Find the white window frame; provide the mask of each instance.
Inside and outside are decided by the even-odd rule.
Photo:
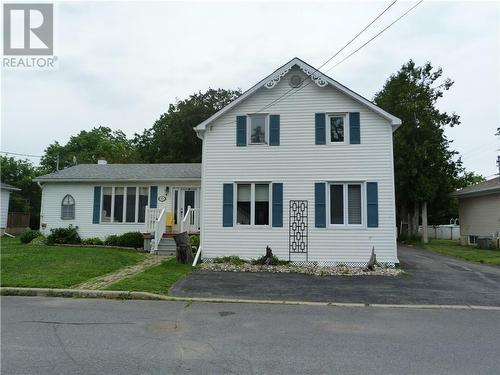
[[[233,224],[239,228],[267,228],[271,227],[272,219],[272,183],[268,181],[258,181],[252,182],[244,181],[240,181],[233,184]],[[255,185],[268,185],[269,207],[269,224],[255,224]],[[251,190],[250,211],[250,224],[239,224],[237,219],[238,189],[238,185],[250,185]]]
[[[267,113],[251,113],[246,115],[247,117],[247,145],[252,146],[268,146],[269,144],[269,114]],[[251,117],[253,116],[264,116],[265,120],[265,126],[264,124],[265,134],[265,143],[252,143],[251,140]]]
[[[327,113],[327,144],[336,145],[344,145],[349,144],[349,117],[347,112],[339,112],[335,113]],[[342,142],[332,141],[331,138],[331,121],[329,120],[333,117],[343,117],[344,121],[344,139]]]
[[[142,185],[122,185],[124,186],[105,185],[101,186],[100,208],[99,219],[99,224],[106,225],[112,224],[115,225],[138,224],[144,224],[144,222],[138,222],[139,196],[139,188],[147,188],[148,194],[148,201],[147,205],[149,206],[151,202],[151,197],[150,190],[151,186],[140,184]],[[115,190],[117,187],[124,189],[123,216],[123,222],[114,222]],[[126,211],[128,195],[127,194],[127,187],[136,187],[135,196],[135,214],[133,222],[126,222]],[[104,187],[111,188],[112,191],[111,196],[111,205],[110,222],[102,222],[102,212],[104,191]]]
[[[336,228],[355,229],[366,228],[366,218],[367,216],[365,199],[366,201],[366,185],[365,181],[328,181],[327,184],[327,197],[326,201],[327,205],[327,215],[328,225],[331,227]],[[360,192],[361,196],[361,224],[348,224],[348,185],[361,185],[361,190]],[[331,196],[330,189],[331,185],[343,185],[343,204],[344,224],[331,224]]]

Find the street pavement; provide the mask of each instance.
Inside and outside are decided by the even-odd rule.
[[[304,374],[500,374],[500,311],[490,310],[348,307],[252,304],[195,303],[154,301],[133,301],[24,297],[1,297],[1,374]]]

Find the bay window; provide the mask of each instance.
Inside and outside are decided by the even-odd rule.
[[[149,187],[144,187],[128,186],[126,187],[103,187],[102,190],[101,213],[101,223],[141,223],[145,222],[145,209],[149,201]]]

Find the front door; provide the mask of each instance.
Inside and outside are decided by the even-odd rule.
[[[188,206],[192,208],[197,208],[196,197],[196,188],[175,188],[174,191],[174,200],[173,204],[174,208],[174,216],[175,230],[176,232],[180,231],[180,224],[183,219],[186,212],[187,212]]]

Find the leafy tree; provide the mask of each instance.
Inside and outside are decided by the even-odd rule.
[[[131,140],[127,139],[126,135],[120,130],[113,131],[108,127],[101,127],[96,127],[89,131],[84,130],[74,136],[64,145],[59,144],[57,141],[48,146],[40,163],[41,167],[48,173],[56,171],[57,159],[59,156],[59,169],[71,166],[76,163],[80,164],[85,163],[96,163],[100,157],[104,157],[108,162],[115,163],[129,163],[140,162],[134,146]]]
[[[210,89],[204,93],[200,92],[190,95],[188,99],[182,100],[170,105],[168,111],[160,116],[151,129],[145,129],[142,135],[136,134],[134,142],[140,157],[144,162],[201,162],[201,141],[192,129],[241,95],[241,90],[228,90],[220,89]]]
[[[39,228],[39,221],[41,197],[41,189],[32,179],[40,175],[40,171],[27,160],[17,160],[12,157],[0,156],[1,171],[1,181],[21,189],[21,191],[13,191],[10,196],[9,212],[19,212],[30,213],[30,228]]]
[[[441,112],[435,104],[454,83],[449,79],[441,80],[442,68],[434,69],[430,62],[419,67],[410,59],[398,72],[390,76],[381,91],[376,94],[374,100],[377,105],[401,119],[403,124],[394,134],[395,182],[398,220],[409,220],[409,236],[415,236],[417,232],[421,205],[428,205],[430,219],[436,224],[442,224],[450,206],[450,193],[474,179],[474,175],[464,173],[461,158],[455,159],[457,152],[450,149],[450,142],[443,133],[446,126],[452,127],[460,124],[458,115]]]

